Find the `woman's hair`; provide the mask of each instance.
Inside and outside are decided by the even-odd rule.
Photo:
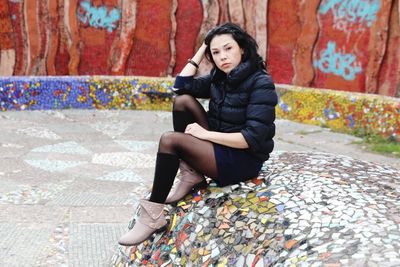
[[[204,41],[207,46],[205,53],[206,57],[211,63],[215,65],[211,52],[210,48],[210,44],[213,38],[218,35],[226,34],[230,34],[244,52],[242,58],[242,62],[249,61],[251,64],[260,68],[265,68],[265,64],[261,56],[257,53],[258,46],[254,38],[250,35],[238,25],[233,23],[228,22],[214,28],[208,32],[206,36]]]

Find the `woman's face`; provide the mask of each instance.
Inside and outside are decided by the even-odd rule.
[[[238,44],[233,38],[231,34],[224,34],[220,35],[217,35],[211,40],[210,45],[210,49],[212,57],[216,66],[221,70],[227,74],[241,63],[243,51]]]

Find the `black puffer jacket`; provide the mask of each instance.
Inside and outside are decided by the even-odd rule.
[[[176,81],[174,87],[177,94],[189,94],[197,98],[210,98],[208,115],[210,130],[214,131],[230,133],[237,132],[241,132],[248,144],[250,153],[263,161],[267,160],[274,147],[273,138],[275,134],[275,107],[277,103],[277,97],[274,84],[271,78],[265,70],[254,67],[248,62],[244,62],[231,71],[228,76],[217,68],[214,68],[209,75],[197,78],[189,77],[180,77]]]

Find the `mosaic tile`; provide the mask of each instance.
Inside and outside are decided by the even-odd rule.
[[[400,259],[400,228],[395,216],[400,210],[396,202],[400,195],[394,188],[400,188],[400,171],[384,166],[323,153],[298,153],[278,153],[263,165],[263,169],[258,178],[233,186],[218,188],[212,182],[207,189],[189,195],[175,206],[167,206],[166,211],[171,225],[166,233],[156,234],[147,241],[135,247],[121,248],[114,258],[116,265],[140,266],[145,263],[160,266],[167,263],[174,267],[189,263],[193,266],[337,266],[341,265],[362,266],[381,264],[385,266],[394,266],[394,262]],[[150,257],[160,248],[159,258]],[[201,194],[202,200],[195,200]]]
[[[116,140],[113,142],[115,142],[129,150],[133,152],[137,152],[150,149],[156,149],[158,145],[158,143],[157,142],[149,141],[140,141],[122,140]]]
[[[13,77],[4,77],[0,82],[0,110],[38,110],[71,108],[82,109],[127,109],[170,110],[173,94],[171,90],[173,79],[158,79],[131,77],[56,77]],[[369,95],[353,95],[349,98],[348,93],[334,92],[324,92],[318,90],[303,88],[289,88],[281,86],[276,87],[279,97],[279,101],[276,112],[278,117],[318,125],[322,123],[334,129],[339,129],[345,131],[353,131],[358,129],[364,132],[374,132],[385,137],[391,137],[398,141],[400,134],[398,125],[399,117],[399,101],[394,98],[390,99]],[[298,108],[298,101],[306,99],[309,105]],[[349,169],[349,159],[342,164]],[[115,136],[115,132],[110,131],[111,136]]]
[[[97,164],[101,164],[132,169],[139,168],[150,168],[154,167],[155,161],[155,156],[153,155],[141,153],[131,152],[116,152],[114,153],[107,153],[93,154],[92,163]]]
[[[35,152],[56,153],[71,154],[87,155],[92,153],[77,143],[72,141],[71,142],[67,142],[44,146],[35,148],[30,151]]]
[[[45,139],[54,140],[58,140],[62,139],[60,136],[53,132],[48,129],[44,128],[36,127],[27,127],[29,128],[19,129],[17,130],[17,134],[22,134],[27,135],[31,137],[41,138]]]
[[[120,122],[113,124],[106,124],[99,122],[100,123],[91,124],[90,126],[94,129],[112,138],[114,138],[121,135],[123,133],[131,126],[131,123],[125,122]]]
[[[66,170],[67,169],[79,166],[85,164],[89,163],[85,161],[72,161],[52,160],[46,160],[48,159],[40,160],[30,160],[26,159],[28,160],[23,160],[27,163],[32,166],[46,171],[53,172],[61,172]]]
[[[24,147],[23,145],[12,143],[2,143],[1,146],[7,148],[12,148],[19,149]]]
[[[141,183],[144,184],[145,182],[142,177],[137,174],[133,171],[129,169],[125,169],[125,170],[118,171],[107,173],[106,175],[96,178],[96,180],[110,181],[129,182]]]

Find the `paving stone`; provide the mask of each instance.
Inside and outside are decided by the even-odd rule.
[[[39,226],[32,225],[31,223],[20,223],[14,224],[4,223],[0,223],[0,266],[32,266],[32,264],[36,262],[43,248],[47,243],[52,231],[52,226],[49,224],[43,224]]]
[[[137,203],[137,199],[133,196],[131,197],[123,195],[122,196],[118,195],[108,195],[92,192],[67,192],[54,198],[49,204],[69,206],[105,206],[116,205],[114,206],[122,205],[126,205],[132,203]]]
[[[70,256],[69,261],[69,266],[103,266],[106,262],[110,262],[113,254],[113,249],[116,245],[115,241],[117,240],[119,236],[123,234],[125,225],[119,224],[80,224],[72,223],[69,230],[71,235],[69,249]],[[100,244],[97,240],[103,240]]]

